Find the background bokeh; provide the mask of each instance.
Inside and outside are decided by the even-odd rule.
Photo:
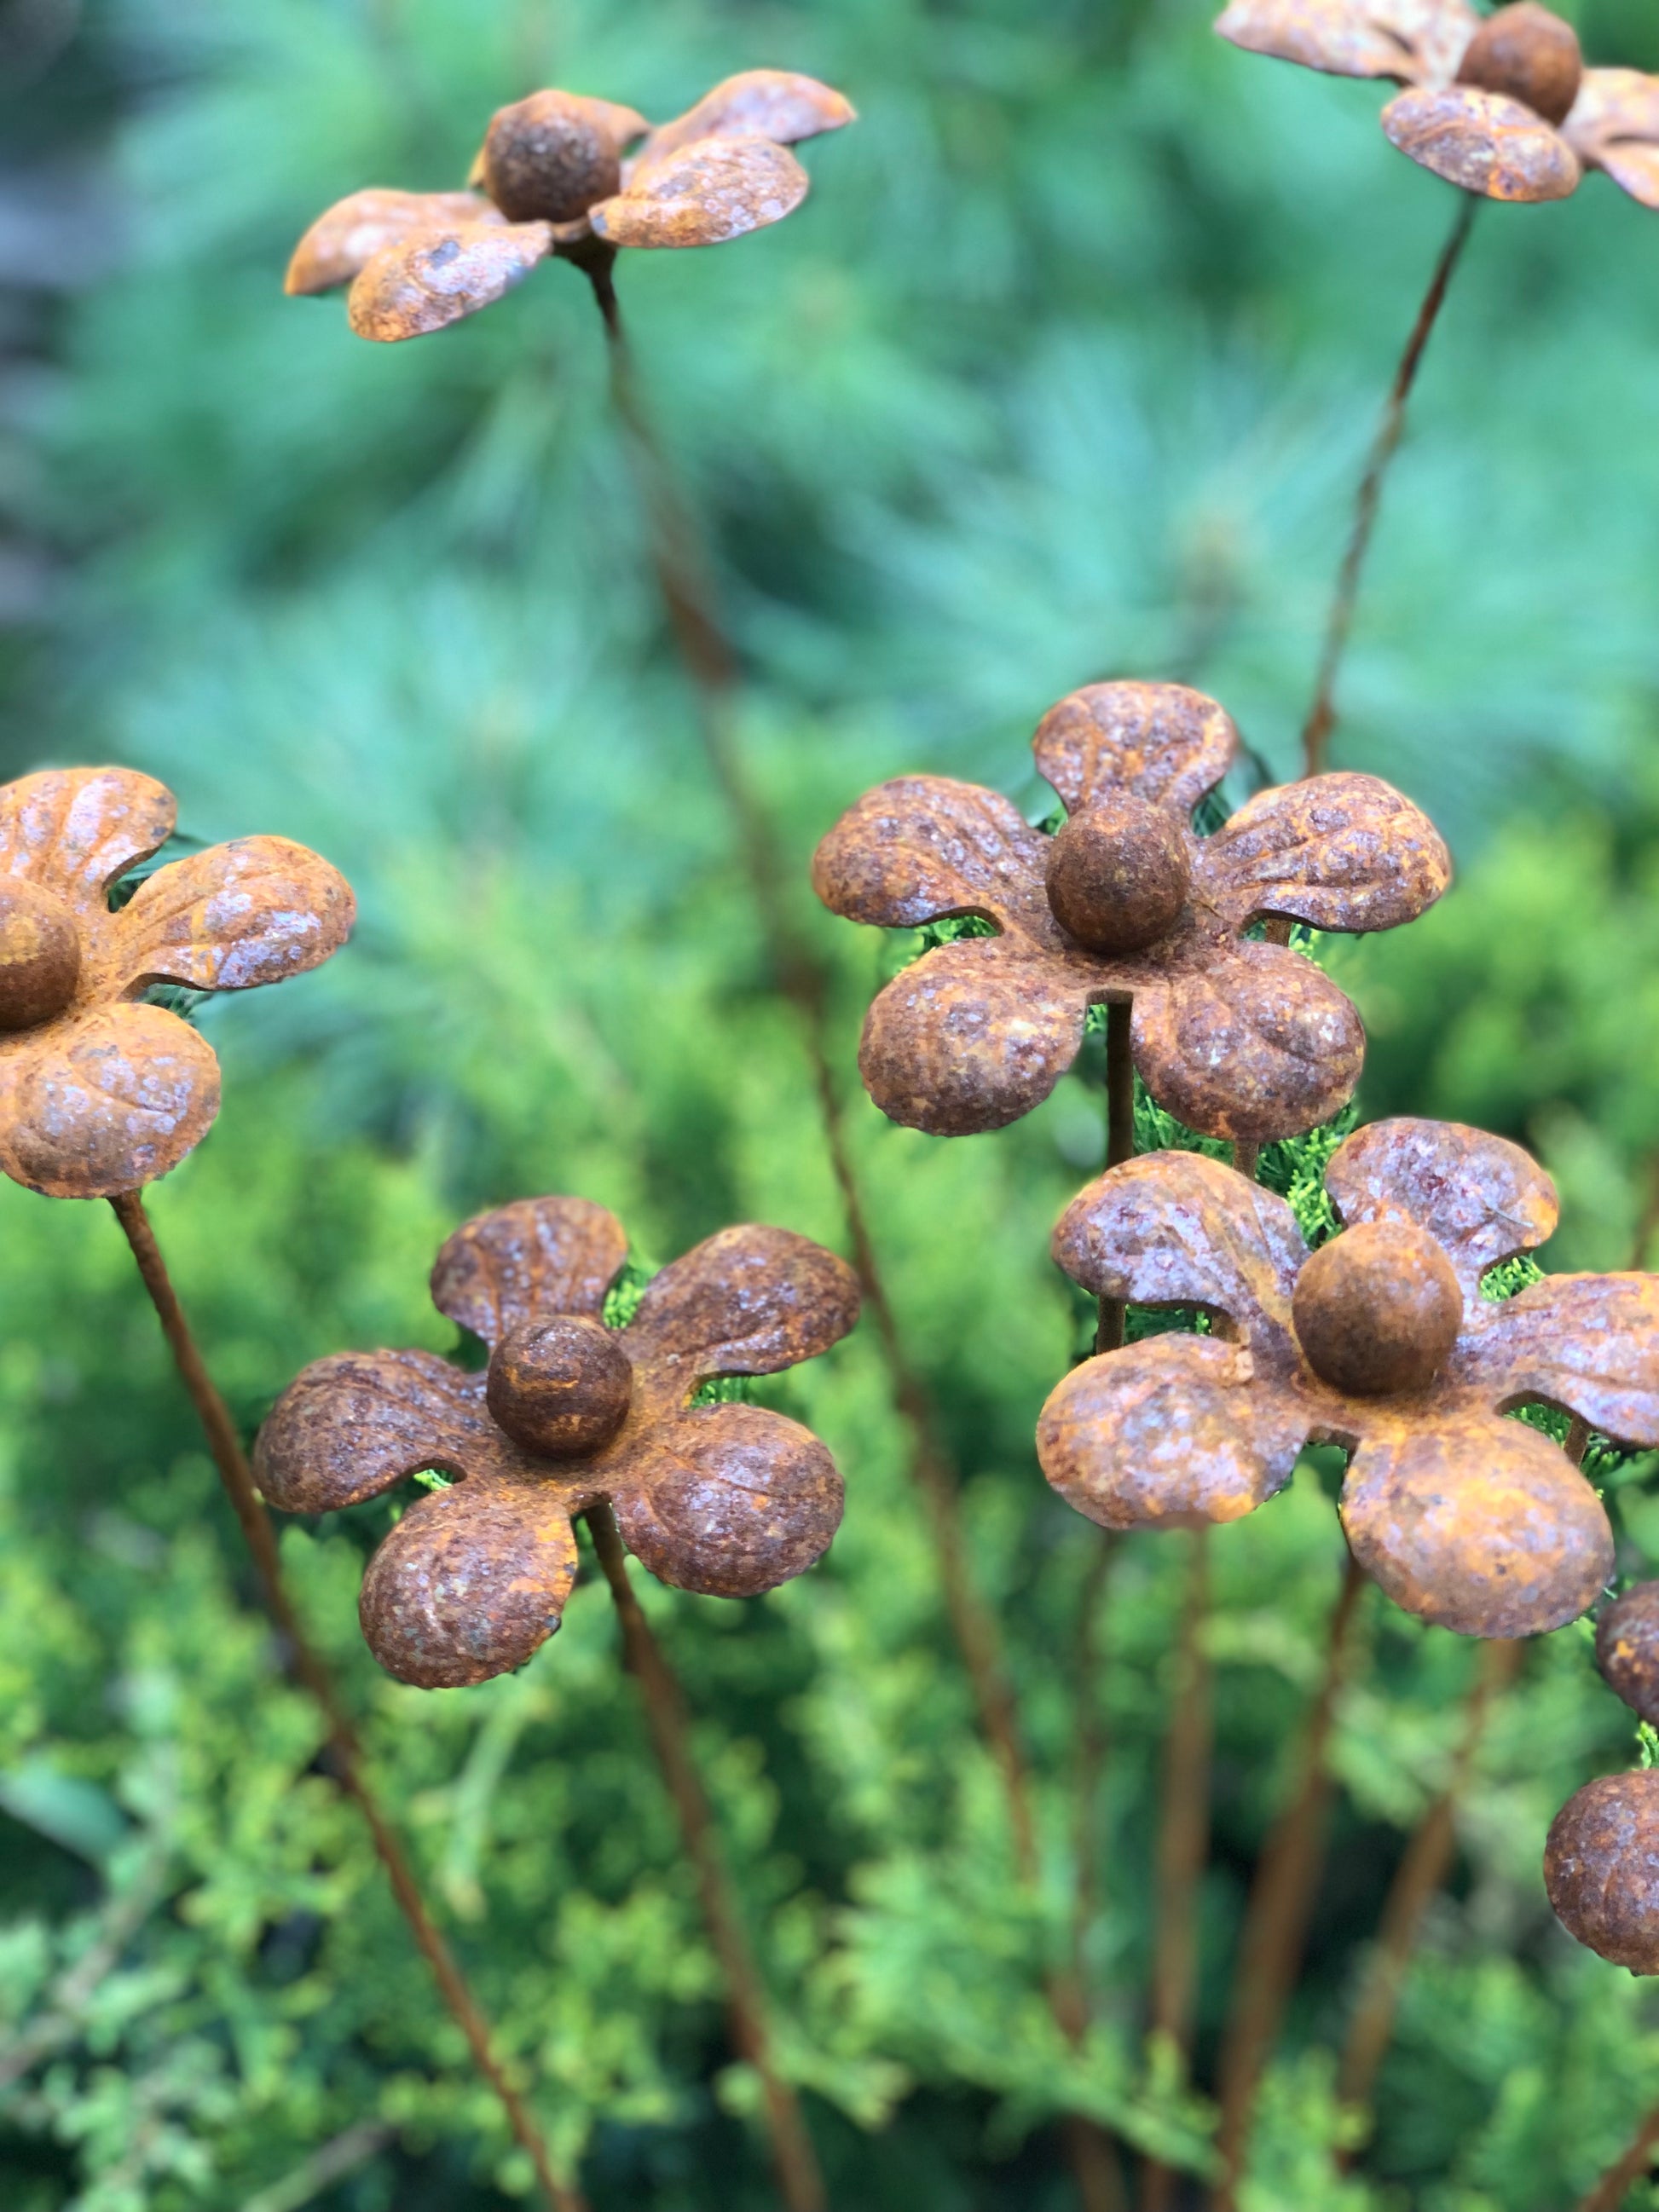
[[[1377,92],[1237,54],[1195,0],[6,0],[0,7],[0,770],[120,759],[168,781],[187,834],[271,830],[315,844],[352,878],[357,938],[316,975],[199,1016],[227,1073],[222,1122],[153,1212],[213,1361],[249,1431],[306,1359],[349,1345],[447,1347],[424,1294],[431,1254],[465,1212],[506,1197],[577,1189],[616,1208],[648,1264],[732,1218],[843,1240],[806,1072],[758,939],[643,561],[641,522],[605,404],[601,334],[582,284],[553,267],[498,310],[398,349],[354,340],[337,302],[284,301],[293,239],[327,202],[364,182],[447,187],[497,105],[545,82],[666,114],[733,69],[805,68],[846,88],[857,127],[807,149],[813,197],[788,223],[716,253],[629,257],[626,298],[655,411],[716,550],[750,678],[744,736],[786,838],[803,924],[834,964],[849,1081],[858,1021],[892,952],[814,909],[803,871],[812,842],[881,775],[924,767],[1000,785],[1036,814],[1027,739],[1042,710],[1079,683],[1113,674],[1182,678],[1220,697],[1269,775],[1291,774],[1330,580],[1377,404],[1450,217],[1445,187],[1396,156],[1376,130]],[[1016,1884],[872,1347],[856,1339],[768,1391],[830,1440],[848,1478],[848,1519],[827,1566],[762,1604],[643,1593],[699,1713],[696,1739],[839,2206],[1069,2206],[1064,2108],[1198,2167],[1209,2125],[1143,2036],[1158,1747],[1168,1714],[1179,1562],[1156,1538],[1124,1548],[1104,1619],[1103,1658],[1080,1677],[1076,1623],[1091,1532],[1042,1485],[1030,1448],[1034,1414],[1079,1339],[1046,1235],[1069,1193],[1099,1164],[1098,1090],[1073,1078],[1027,1122],[947,1146],[888,1126],[860,1097],[852,1130],[894,1289],[964,1474],[976,1572],[1006,1621],[1041,1780],[1046,1889]],[[316,1723],[282,1686],[216,1486],[108,1211],[0,1188],[0,2199],[11,2212],[486,2212],[529,2185],[410,1955],[355,1820],[313,1769]],[[1393,481],[1344,687],[1336,764],[1376,770],[1435,816],[1462,879],[1443,908],[1408,932],[1334,951],[1373,1044],[1362,1103],[1470,1119],[1529,1143],[1561,1184],[1565,1221],[1546,1263],[1619,1267],[1648,1247],[1659,1162],[1659,222],[1595,178],[1556,207],[1486,210],[1435,340]],[[1547,1911],[1539,1851],[1551,1814],[1586,1775],[1632,1763],[1632,1721],[1594,1677],[1584,1629],[1531,1646],[1464,1810],[1455,1880],[1433,1911],[1382,2084],[1375,2136],[1340,2174],[1332,2061],[1404,1836],[1445,1777],[1473,1655],[1367,1594],[1366,1663],[1340,1716],[1335,1837],[1310,1966],[1267,2092],[1250,2212],[1561,2212],[1659,2096],[1659,2012],[1642,1984],[1577,1949]],[[347,1675],[380,1771],[505,2040],[599,2212],[773,2203],[754,2083],[730,2061],[716,1981],[602,1589],[584,1575],[562,1633],[522,1674],[468,1693],[406,1690],[359,1646],[355,1592],[386,1508],[289,1529],[285,1554],[316,1632]],[[1319,1472],[1219,1534],[1215,1842],[1202,1924],[1200,2093],[1207,2082],[1242,1899],[1319,1666],[1341,1541]],[[1074,1892],[1073,1777],[1089,1715],[1109,1737],[1088,1937],[1097,2024],[1074,2055],[1049,2020],[1040,1962],[1063,1942]],[[1659,68],[1651,0],[1587,0],[1577,18],[1591,59]],[[1618,1493],[1625,1571],[1659,1555],[1644,1468]]]

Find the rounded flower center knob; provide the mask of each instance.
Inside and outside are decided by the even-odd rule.
[[[1532,0],[1518,0],[1518,3],[1501,8],[1482,22],[1465,52],[1458,71],[1458,82],[1521,101],[1552,125],[1562,124],[1574,104],[1581,84],[1582,57],[1578,39],[1570,25]]]
[[[63,1012],[75,995],[81,966],[80,933],[66,905],[51,893],[26,880],[14,878],[0,881],[0,1030],[21,1030]]]
[[[517,1443],[537,1454],[557,1457],[588,1454],[607,1443],[621,1427],[630,1403],[633,1379],[632,1365],[616,1334],[591,1319],[562,1315],[545,1322],[526,1324],[511,1331],[492,1353],[487,1376],[486,1403],[495,1421]]]
[[[1303,1351],[1317,1375],[1340,1390],[1361,1396],[1425,1389],[1453,1349],[1462,1322],[1462,1301],[1459,1282],[1443,1249],[1426,1231],[1406,1223],[1378,1222],[1350,1228],[1312,1254],[1299,1271],[1292,1297],[1292,1319]]]
[[[491,123],[483,149],[483,181],[490,199],[511,222],[578,220],[596,201],[617,193],[620,185],[620,161],[613,143],[580,108],[555,92],[540,93],[497,112]]]
[[[1099,953],[1126,953],[1146,948],[1169,932],[1182,910],[1189,886],[1190,864],[1182,824],[1174,814],[1129,792],[1116,792],[1070,817],[1054,837],[1047,864],[1046,884],[1050,909],[1063,928],[1080,945]]]

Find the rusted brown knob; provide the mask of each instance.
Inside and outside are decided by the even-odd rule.
[[[1128,792],[1115,792],[1070,817],[1054,837],[1047,864],[1046,884],[1050,908],[1065,931],[1090,951],[1121,953],[1143,949],[1167,933],[1181,914],[1188,890],[1190,867],[1182,824],[1174,814]]]
[[[1443,1249],[1426,1231],[1407,1223],[1379,1222],[1349,1228],[1311,1255],[1297,1275],[1292,1297],[1292,1318],[1304,1352],[1318,1375],[1340,1390],[1364,1396],[1425,1389],[1443,1366],[1456,1340],[1463,1316],[1460,1285]]]
[[[495,1419],[514,1440],[532,1452],[555,1457],[589,1453],[611,1440],[629,1412],[633,1381],[632,1366],[617,1336],[593,1320],[562,1315],[545,1322],[526,1324],[510,1332],[490,1357],[485,1400]]]
[[[1633,1586],[1602,1613],[1596,1626],[1595,1655],[1599,1669],[1613,1691],[1641,1718],[1659,1725],[1659,1581],[1648,1581]]]
[[[1640,1975],[1659,1972],[1659,1770],[1643,1770],[1597,1778],[1575,1792],[1553,1821],[1545,1846],[1544,1875],[1550,1903],[1567,1932],[1603,1958]]]
[[[1520,100],[1553,125],[1564,121],[1577,97],[1582,75],[1582,54],[1577,34],[1569,24],[1533,0],[1521,0],[1498,10],[1483,21],[1465,52],[1458,73],[1458,82]]]
[[[498,111],[492,119],[483,151],[483,182],[490,198],[510,221],[571,222],[581,217],[596,201],[615,193],[620,185],[620,161],[614,143],[580,107],[556,91],[543,91]]]
[[[0,878],[0,1030],[13,1031],[29,1028],[64,1011],[75,995],[80,973],[81,949],[78,928],[67,907],[52,894],[22,878]]]

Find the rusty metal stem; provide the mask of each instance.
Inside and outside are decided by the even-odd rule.
[[[364,1773],[362,1749],[330,1671],[301,1627],[283,1577],[276,1534],[228,1407],[213,1382],[177,1297],[139,1191],[109,1200],[127,1239],[252,1559],[267,1610],[277,1629],[285,1669],[310,1693],[325,1717],[332,1777],[360,1808],[396,1900],[482,2075],[498,2099],[552,2212],[588,2212],[584,2197],[556,2178],[538,2127],[493,2051],[490,2030],[444,1937],[430,1915],[412,1864]]]
[[[1360,584],[1378,512],[1385,475],[1401,440],[1409,397],[1425,351],[1481,202],[1476,195],[1465,192],[1400,362],[1359,487],[1353,521],[1328,617],[1313,701],[1302,732],[1304,776],[1317,775],[1325,769],[1329,740],[1336,725],[1334,690],[1354,617]]]
[[[639,1687],[648,1729],[694,1872],[702,1917],[726,1984],[732,2042],[761,2079],[779,2185],[790,2212],[823,2212],[828,2201],[815,2152],[795,2092],[778,2075],[774,2061],[766,1991],[736,1902],[708,1800],[690,1751],[690,1717],[682,1689],[643,1613],[627,1572],[625,1553],[611,1507],[604,1502],[588,1507],[585,1516],[598,1559],[612,1595],[623,1637],[624,1661]]]
[[[1134,1154],[1134,1072],[1132,1051],[1133,1004],[1129,1000],[1106,1004],[1107,1170],[1128,1161]],[[1120,1348],[1124,1341],[1125,1307],[1121,1301],[1102,1299],[1099,1307],[1095,1352],[1102,1353]]]
[[[1369,2108],[1376,2075],[1392,2037],[1398,2002],[1428,1905],[1445,1882],[1456,1852],[1455,1818],[1494,1700],[1513,1683],[1526,1647],[1520,1640],[1494,1639],[1482,1644],[1477,1657],[1475,1678],[1466,1700],[1462,1726],[1447,1786],[1427,1808],[1413,1832],[1385,1899],[1375,1952],[1368,1967],[1342,2051],[1338,2080],[1338,2099],[1352,2106]],[[1350,2149],[1339,2156],[1346,2169],[1358,2153]]]
[[[1620,2212],[1628,2194],[1638,2180],[1648,2174],[1659,2151],[1659,2104],[1644,2117],[1628,2148],[1575,2206],[1574,2212]]]
[[[1261,2073],[1274,2045],[1301,1964],[1324,1849],[1333,1788],[1325,1758],[1339,1698],[1346,1677],[1353,1624],[1364,1577],[1351,1554],[1329,1625],[1326,1670],[1305,1730],[1296,1790],[1267,1839],[1256,1871],[1241,1937],[1229,2020],[1218,2067],[1221,2120],[1217,2142],[1223,2170],[1212,2199],[1214,2212],[1235,2212]]]

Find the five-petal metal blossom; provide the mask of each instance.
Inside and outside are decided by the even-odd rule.
[[[356,915],[352,892],[338,872],[305,847],[274,836],[242,838],[169,863],[143,879],[129,901],[112,911],[111,888],[167,842],[177,818],[173,795],[153,778],[123,768],[37,772],[0,787],[0,1171],[52,1197],[108,1198],[136,1191],[177,1165],[205,1136],[219,1109],[218,1061],[205,1038],[172,1010],[143,999],[153,984],[222,992],[273,983],[319,965],[347,939]]]
[[[1053,1255],[1069,1275],[1101,1297],[1208,1314],[1211,1334],[1165,1333],[1084,1362],[1057,1386],[1041,1413],[1037,1451],[1048,1480],[1086,1516],[1111,1528],[1234,1521],[1283,1486],[1305,1441],[1336,1443],[1352,1452],[1339,1510],[1355,1559],[1404,1610],[1464,1634],[1510,1638],[1548,1631],[1579,1616],[1598,1599],[1613,1565],[1612,1531],[1597,1494],[1558,1443],[1505,1413],[1531,1402],[1566,1409],[1626,1445],[1659,1444],[1659,1278],[1640,1273],[1550,1275],[1507,1300],[1482,1294],[1486,1270],[1545,1241],[1558,1218],[1553,1183],[1517,1146],[1461,1126],[1402,1117],[1363,1127],[1335,1151],[1325,1180],[1344,1229],[1310,1255],[1288,1204],[1222,1164],[1189,1152],[1149,1153],[1110,1170],[1080,1193],[1056,1226]]]
[[[1659,209],[1659,79],[1627,68],[1583,70],[1577,35],[1570,26],[1532,0],[1521,0],[1484,18],[1462,0],[1231,0],[1214,28],[1237,46],[1336,75],[1394,80],[1407,87],[1382,110],[1382,126],[1391,143],[1422,166],[1469,192],[1498,200],[1534,203],[1563,198],[1577,190],[1584,167],[1599,167],[1642,204]]]
[[[812,867],[817,895],[837,915],[886,927],[915,928],[946,916],[978,915],[1000,933],[937,946],[894,978],[869,1009],[859,1061],[869,1095],[892,1120],[938,1134],[963,1135],[1002,1127],[1040,1104],[1078,1054],[1091,1003],[1132,1001],[1132,1054],[1151,1095],[1194,1130],[1255,1143],[1279,1139],[1328,1120],[1352,1094],[1364,1060],[1364,1030],[1347,997],[1312,963],[1285,946],[1243,938],[1258,919],[1282,916],[1332,932],[1376,932],[1412,920],[1436,901],[1450,878],[1449,853],[1425,816],[1385,782],[1366,774],[1334,773],[1260,793],[1211,836],[1192,834],[1191,811],[1225,774],[1238,745],[1233,721],[1214,701],[1180,685],[1111,682],[1079,690],[1048,711],[1032,740],[1036,765],[1068,810],[1059,833],[1045,836],[997,792],[937,775],[905,776],[858,799],[820,844]]]
[[[605,1295],[627,1259],[626,1236],[614,1215],[579,1197],[516,1201],[467,1222],[441,1248],[430,1279],[435,1306],[489,1346],[488,1370],[471,1373],[424,1351],[349,1352],[317,1360],[279,1398],[259,1437],[254,1463],[263,1494],[280,1510],[318,1514],[359,1503],[428,1469],[454,1478],[406,1511],[368,1563],[359,1607],[364,1634],[382,1667],[424,1688],[472,1684],[522,1665],[556,1627],[577,1567],[573,1517],[609,1499],[628,1547],[660,1581],[709,1595],[756,1596],[796,1576],[823,1556],[841,1520],[843,1486],[830,1452],[807,1429],[775,1412],[741,1403],[690,1404],[707,1381],[777,1372],[828,1350],[854,1327],[860,1303],[856,1279],[847,1264],[802,1236],[748,1225],[716,1233],[653,1278],[625,1329],[602,1325]]]
[[[546,89],[497,112],[471,179],[482,190],[422,194],[376,187],[357,191],[325,211],[299,241],[286,276],[289,294],[316,294],[349,283],[349,319],[358,336],[387,343],[432,332],[495,302],[545,258],[564,258],[588,268],[608,264],[618,247],[687,247],[721,243],[784,218],[805,198],[810,179],[790,146],[853,121],[856,112],[839,92],[797,73],[758,69],[724,80],[681,117],[653,128],[635,110],[601,100]]]

